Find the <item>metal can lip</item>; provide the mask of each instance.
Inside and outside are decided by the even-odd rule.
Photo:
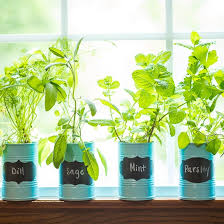
[[[135,143],[123,142],[118,142],[119,145],[150,145],[155,143],[153,142],[139,143]]]
[[[32,146],[33,145],[37,145],[37,142],[33,142],[31,143],[6,143],[7,146],[23,146],[27,145]]]
[[[94,141],[86,141],[88,142],[84,142],[84,144],[94,144]],[[76,143],[67,143],[67,145],[76,145],[76,146],[80,144]]]

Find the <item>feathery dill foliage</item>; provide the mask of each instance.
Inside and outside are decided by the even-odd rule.
[[[47,63],[46,58],[42,51],[38,50],[21,57],[16,61],[9,67],[5,67],[4,74],[1,75],[0,82],[0,100],[2,111],[4,115],[9,122],[10,126],[4,134],[2,144],[2,149],[4,149],[5,143],[28,143],[32,142],[32,138],[31,133],[33,126],[33,124],[37,116],[36,111],[37,111],[37,107],[44,95],[35,91],[30,87],[29,83],[30,79],[34,79],[38,77],[44,77],[46,74],[44,68]]]

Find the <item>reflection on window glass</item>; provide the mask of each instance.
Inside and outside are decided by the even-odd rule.
[[[69,32],[74,34],[77,33],[111,33],[115,32],[122,33],[129,32],[133,33],[138,32],[148,33],[159,32],[165,32],[165,2],[161,0],[117,0],[93,0],[95,1],[87,0],[69,0]]]
[[[174,26],[174,31],[177,32],[190,32],[193,30],[195,30],[199,32],[207,32],[211,31],[215,32],[219,31],[223,31],[223,22],[224,16],[223,12],[224,2],[223,0],[182,0],[181,1],[177,0],[173,0],[173,4],[174,20],[173,18]]]
[[[27,33],[50,33],[59,31],[60,11],[59,6],[60,0],[50,0],[46,1],[42,0],[31,0],[33,1],[25,0],[21,0],[17,1],[13,0],[0,0],[0,34],[13,34],[20,33],[18,34]]]

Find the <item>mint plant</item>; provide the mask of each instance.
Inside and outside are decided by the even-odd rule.
[[[64,39],[57,42],[56,46],[50,47],[49,50],[54,56],[53,60],[44,68],[51,74],[55,74],[55,76],[62,75],[61,79],[56,82],[52,80],[47,95],[49,99],[48,103],[45,100],[45,106],[46,110],[50,110],[55,103],[59,100],[60,109],[55,111],[55,115],[59,118],[56,129],[57,135],[47,138],[41,139],[39,146],[39,161],[40,165],[47,157],[46,163],[48,165],[53,162],[55,168],[59,168],[60,165],[64,160],[67,147],[67,143],[77,143],[83,151],[83,160],[89,174],[94,180],[97,180],[99,175],[99,167],[96,159],[93,153],[85,145],[83,138],[83,129],[85,124],[88,124],[87,120],[95,115],[97,111],[94,103],[87,99],[77,96],[76,91],[78,80],[78,70],[79,64],[78,51],[83,38],[81,38],[77,43],[74,51],[71,44],[68,40]],[[107,173],[107,165],[104,157],[98,149],[97,150],[98,154],[105,169],[105,173]],[[54,148],[53,152],[50,152],[50,142],[54,143]],[[63,84],[63,88],[59,86]]]
[[[135,59],[137,64],[140,68],[131,74],[137,90],[124,89],[131,98],[123,103],[119,107],[114,104],[112,100],[115,89],[119,88],[120,84],[118,81],[113,81],[112,77],[108,76],[104,79],[98,81],[99,87],[103,89],[104,98],[98,99],[101,103],[109,108],[110,119],[106,120],[105,119],[99,120],[88,120],[89,124],[95,126],[99,125],[104,126],[109,126],[108,130],[112,137],[120,142],[141,143],[151,142],[156,138],[162,145],[161,133],[169,130],[171,137],[175,135],[175,124],[182,122],[185,117],[185,113],[181,108],[182,104],[177,99],[180,97],[175,88],[175,84],[173,80],[172,75],[166,68],[165,63],[169,60],[171,53],[167,51],[165,52],[161,52],[157,55],[151,54],[146,55],[140,54],[136,55]]]
[[[178,144],[180,149],[184,148],[191,142],[197,145],[200,145],[206,143],[206,150],[214,154],[223,148],[223,136],[222,132],[224,129],[223,120],[224,114],[215,111],[217,101],[222,94],[223,96],[224,88],[223,84],[224,79],[223,72],[220,70],[216,72],[211,72],[211,66],[217,62],[218,58],[216,50],[210,50],[212,42],[206,43],[201,43],[201,38],[197,32],[191,32],[191,45],[177,44],[189,49],[192,52],[188,59],[187,73],[182,83],[181,81],[181,86],[186,104],[185,110],[186,118],[185,126],[187,130],[186,132],[181,132],[178,138]]]

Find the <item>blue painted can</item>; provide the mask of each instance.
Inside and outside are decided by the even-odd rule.
[[[36,143],[28,143],[24,144],[7,144],[5,149],[3,153],[3,172],[2,195],[2,199],[9,201],[25,201],[34,200],[38,198],[38,194],[37,171],[37,162],[38,152]]]
[[[90,200],[94,198],[94,183],[92,179],[89,175],[83,161],[83,154],[82,150],[79,146],[78,144],[67,144],[67,146],[65,158],[64,162],[62,163],[59,169],[59,198],[60,200],[69,201],[75,201]],[[94,144],[92,143],[85,143],[86,148],[90,148],[88,149],[93,152]]]
[[[191,142],[186,148],[180,150],[180,198],[184,200],[211,200],[215,199],[215,184],[214,169],[213,154],[207,151],[206,150],[206,144],[201,144],[203,145],[197,146]]]
[[[119,142],[119,163],[120,167],[119,178],[119,195],[120,199],[125,200],[135,201],[150,200],[154,198],[154,183],[153,160],[153,143],[125,143]]]

